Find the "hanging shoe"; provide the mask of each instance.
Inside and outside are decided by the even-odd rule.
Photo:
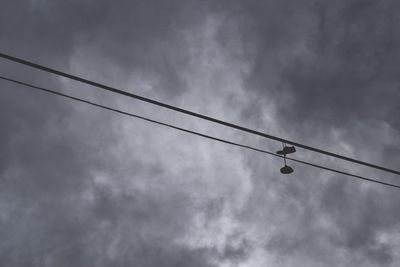
[[[294,172],[293,168],[289,167],[291,166],[286,165],[280,169],[280,172],[283,174],[289,174]]]
[[[276,153],[280,155],[284,155],[291,154],[296,152],[296,150],[294,146],[286,146],[281,150],[277,151]]]

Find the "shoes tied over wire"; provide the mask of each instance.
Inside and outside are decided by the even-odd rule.
[[[280,171],[283,174],[289,174],[294,172],[293,168],[287,165],[286,162],[286,156],[287,154],[291,154],[296,152],[296,150],[294,146],[286,146],[286,144],[283,144],[283,149],[276,152],[279,155],[283,155],[284,163],[284,167],[281,168]]]

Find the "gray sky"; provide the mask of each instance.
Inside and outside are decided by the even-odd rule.
[[[400,191],[379,185],[367,183],[293,163],[295,173],[285,177],[278,172],[282,164],[279,159],[202,139],[169,129],[34,91],[2,81],[0,85],[0,266],[285,266],[400,266]],[[400,4],[395,1],[255,1],[55,1],[41,0],[19,1],[3,0],[0,12],[0,51],[101,82],[128,91],[306,144],[396,169],[400,167],[400,96],[398,66],[400,59]],[[281,148],[281,144],[205,122],[11,63],[0,59],[1,74],[191,129],[274,151]],[[399,177],[298,149],[298,158],[399,184]]]

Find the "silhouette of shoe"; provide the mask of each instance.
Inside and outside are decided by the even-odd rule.
[[[282,149],[284,150],[280,150],[276,152],[277,154],[281,155],[285,155],[290,154],[296,152],[296,150],[294,146],[286,146]]]
[[[283,174],[288,174],[293,173],[294,169],[289,166],[286,165],[280,169],[280,172]]]

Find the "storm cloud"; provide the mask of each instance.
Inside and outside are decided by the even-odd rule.
[[[0,87],[0,266],[399,266],[400,193],[396,190],[293,163],[295,172],[287,177],[278,173],[282,163],[279,159],[214,142],[35,91],[2,81]],[[397,69],[400,55],[399,4],[394,1],[269,1],[45,1],[6,1],[0,11],[0,51],[72,73],[148,97],[313,146],[396,169],[400,166],[400,80]],[[275,151],[281,148],[280,144],[168,111],[12,63],[1,59],[0,70],[2,75],[71,94],[103,104],[228,139]],[[398,177],[325,157],[298,149],[298,158],[399,184]]]

